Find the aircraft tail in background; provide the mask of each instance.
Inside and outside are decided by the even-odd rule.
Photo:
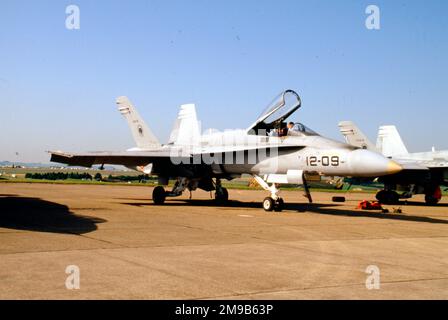
[[[367,137],[353,122],[349,121],[343,121],[338,124],[341,133],[345,138],[346,142],[351,145],[361,148],[373,151],[378,151],[374,144],[370,141]]]
[[[393,157],[407,155],[409,154],[407,149],[396,127],[391,125],[387,126],[382,126],[379,128],[377,142],[377,148],[381,153],[387,157]]]

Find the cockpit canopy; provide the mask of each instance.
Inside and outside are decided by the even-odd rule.
[[[303,124],[298,122],[293,124],[295,125],[289,130],[287,135],[290,136],[308,135],[310,136],[314,135],[318,135],[318,133],[317,133]]]
[[[281,136],[292,135],[290,136],[311,135],[317,135],[317,133],[300,123],[295,123],[293,128],[288,130],[286,126],[287,126],[285,121],[296,111],[301,107],[301,100],[298,94],[292,90],[286,90],[279,95],[272,101],[258,118],[247,130],[249,134],[262,135]]]

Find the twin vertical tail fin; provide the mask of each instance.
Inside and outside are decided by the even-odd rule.
[[[116,102],[119,110],[126,120],[131,130],[134,139],[138,148],[143,149],[148,149],[161,146],[160,142],[158,140],[143,120],[127,97],[122,96],[122,97],[117,98]]]
[[[358,127],[352,121],[344,121],[339,123],[340,131],[348,143],[354,146],[382,153],[385,157],[394,157],[407,155],[408,151],[400,136],[396,127],[394,126],[381,126],[379,128],[376,146],[372,143]]]
[[[377,144],[377,148],[387,157],[394,157],[398,156],[407,155],[408,151],[396,127],[394,126],[380,126],[378,133]]]
[[[183,146],[195,146],[199,145],[200,141],[200,126],[197,117],[195,106],[194,104],[186,104],[181,106],[179,111],[178,116],[174,124],[173,129],[171,133],[170,138],[168,143],[171,144]]]
[[[365,149],[378,152],[377,148],[375,146],[357,126],[353,122],[349,121],[343,121],[338,124],[341,133],[344,137],[347,143],[354,146]]]

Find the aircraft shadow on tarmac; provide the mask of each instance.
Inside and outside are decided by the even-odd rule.
[[[432,207],[425,203],[426,202],[411,201],[405,200],[407,201],[401,201],[396,205],[403,206],[411,206],[428,207]],[[437,208],[438,207],[448,207],[448,203],[439,203],[433,206],[433,207]]]
[[[75,234],[79,235],[95,231],[98,223],[106,222],[106,220],[94,217],[77,215],[70,211],[67,206],[37,198],[22,197],[16,196],[6,196],[0,195],[0,228],[45,232],[68,234]]]
[[[377,219],[384,219],[439,224],[448,224],[448,220],[432,218],[431,217],[410,215],[394,213],[382,213],[378,211],[370,211],[354,210],[340,209],[341,205],[335,204],[286,203],[284,210],[287,211],[306,212],[327,215],[354,217],[363,217]],[[227,204],[218,206],[214,200],[199,200],[189,199],[187,200],[167,200],[163,206],[185,206],[186,204],[194,206],[203,207],[230,208],[252,208],[262,210],[260,202],[244,202],[229,200]],[[142,203],[142,199],[125,199],[128,200],[140,201],[138,202],[125,202],[120,204],[134,206],[155,206],[150,199]]]
[[[383,213],[379,211],[358,210],[334,209],[323,208],[316,204],[310,204],[306,211],[314,213],[330,215],[338,216],[357,217],[362,217],[378,219],[400,220],[402,221],[417,222],[439,224],[448,224],[448,220],[433,218],[425,216],[408,215],[404,214],[394,213]]]

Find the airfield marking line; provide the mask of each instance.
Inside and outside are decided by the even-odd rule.
[[[319,289],[343,288],[346,287],[355,287],[360,286],[364,288],[366,283],[356,283],[338,285],[320,286],[314,287],[296,288],[277,290],[264,290],[251,292],[241,293],[234,295],[222,295],[207,297],[194,298],[198,300],[216,299],[220,299],[232,297],[238,297],[250,295],[257,295],[268,294],[283,293],[298,291],[307,291]],[[444,280],[448,280],[448,278],[430,278],[426,279],[415,279],[403,280],[381,281],[381,285],[386,284],[405,283],[414,282],[437,281]]]
[[[82,235],[74,234],[75,236],[79,236],[87,239],[92,240],[109,244],[120,247],[124,248],[128,248],[127,247],[126,245],[119,244],[109,241],[92,237],[87,236],[83,234]]]
[[[10,252],[0,253],[0,256],[9,256],[21,254],[24,255],[29,255],[43,253],[57,253],[68,252],[66,253],[75,252],[89,251],[96,250],[103,250],[122,249],[126,249],[124,248],[83,248],[85,249],[79,248],[81,249],[70,249],[66,250],[66,249],[45,250],[32,251],[28,251]]]
[[[154,249],[163,248],[173,248],[177,247],[181,248],[194,247],[198,247],[211,246],[208,242],[207,244],[182,245],[181,244],[177,245],[169,245],[139,246],[114,247],[104,248],[105,247],[91,248],[67,249],[44,250],[36,251],[28,251],[10,252],[0,253],[0,256],[7,255],[25,254],[46,253],[52,253],[86,251],[120,250],[127,249],[145,249],[156,248]],[[218,246],[239,245],[244,245],[248,242],[241,242],[238,243],[213,244],[214,247]]]

